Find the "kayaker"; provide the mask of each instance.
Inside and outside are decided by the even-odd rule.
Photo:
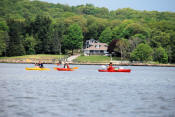
[[[108,70],[112,70],[115,69],[111,66],[113,65],[112,62],[110,62],[108,68]]]
[[[65,69],[67,66],[68,70],[70,68],[67,62],[66,64],[65,62],[64,67]]]
[[[44,68],[43,64],[40,60],[39,62],[39,66],[40,68]]]

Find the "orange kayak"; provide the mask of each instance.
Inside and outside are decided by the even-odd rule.
[[[53,68],[59,71],[73,71],[73,69],[69,68]]]

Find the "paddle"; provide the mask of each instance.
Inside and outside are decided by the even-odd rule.
[[[57,70],[57,67],[54,67],[54,70]]]
[[[73,69],[78,69],[78,67],[72,67],[74,68],[70,68]]]

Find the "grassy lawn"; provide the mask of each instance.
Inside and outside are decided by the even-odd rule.
[[[76,59],[74,60],[77,62],[89,62],[93,63],[104,62],[110,62],[111,58],[107,56],[103,56],[94,55],[90,56],[80,56]],[[119,58],[115,57],[114,56],[112,60],[121,60]]]
[[[20,56],[6,57],[0,57],[0,59],[6,59],[13,58],[11,59],[15,58],[13,59],[18,58],[29,58],[42,59],[55,59],[62,58],[65,56],[63,55],[58,55],[44,54],[39,54],[35,55],[28,55]]]

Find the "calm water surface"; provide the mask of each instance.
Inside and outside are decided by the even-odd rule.
[[[6,64],[0,63],[0,117],[175,117],[175,68],[171,67],[132,67],[128,66],[124,67],[132,69],[132,73],[101,73],[96,70],[100,68],[100,66],[94,66],[96,65],[88,66],[71,66],[80,68],[75,71],[71,72],[60,72],[52,69],[57,65],[45,65],[45,67],[51,68],[51,71],[26,71],[24,67],[34,67],[30,64]]]

